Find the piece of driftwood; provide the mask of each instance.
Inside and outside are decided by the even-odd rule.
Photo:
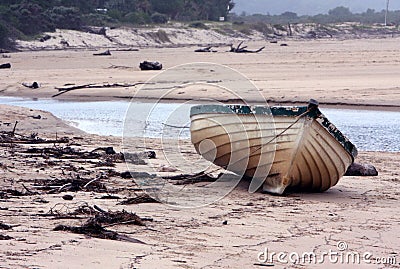
[[[348,169],[345,175],[346,176],[378,176],[378,172],[374,166],[369,164],[365,164],[353,163]]]
[[[119,48],[121,49],[117,49],[114,51],[127,52],[132,52],[130,51],[136,52],[140,50],[136,48]]]
[[[44,139],[37,136],[37,133],[33,133],[29,136],[25,135],[20,135],[15,132],[18,122],[16,121],[15,125],[14,123],[13,131],[9,132],[0,131],[0,147],[2,143],[23,144],[53,144],[66,143],[70,143],[69,138],[65,137],[53,139]]]
[[[206,52],[217,52],[216,50],[212,50],[212,46],[208,46],[210,47],[200,48],[195,50],[194,52],[201,52],[199,53]]]
[[[239,45],[235,48],[231,43],[230,48],[230,52],[237,53],[258,53],[262,51],[265,47],[262,47],[257,50],[248,50],[246,45],[242,47],[242,45],[244,41],[243,41],[239,43]]]
[[[28,88],[35,89],[39,88],[40,86],[40,84],[39,83],[35,81],[36,82],[30,83],[22,83],[22,85]]]
[[[59,225],[54,228],[54,231],[68,231],[73,233],[82,234],[93,237],[105,239],[124,241],[135,243],[146,244],[141,241],[118,233],[114,231],[107,230],[103,227],[108,227],[118,225],[132,225],[145,226],[144,219],[140,218],[139,216],[134,213],[131,213],[124,210],[120,211],[105,211],[94,204],[93,208],[89,207],[91,213],[98,211],[95,216],[90,218],[81,226],[73,226]]]
[[[129,205],[134,204],[151,203],[161,203],[158,201],[146,194],[142,194],[132,198],[128,198],[118,203],[118,205]]]
[[[207,174],[203,171],[196,174],[191,174],[193,175],[187,174],[178,175],[174,176],[164,177],[162,178],[170,180],[175,181],[175,185],[184,185],[197,183],[204,182],[214,182],[219,179],[222,175],[223,174],[219,174],[217,177],[213,177]]]
[[[99,53],[95,53],[92,55],[97,56],[111,56],[111,54],[110,50],[106,50],[106,51]]]
[[[162,64],[156,61],[155,62],[143,61],[145,62],[141,62],[139,66],[141,70],[161,70],[162,68]]]
[[[10,69],[11,68],[11,64],[9,63],[4,63],[6,64],[1,64],[0,67],[0,69]]]
[[[131,84],[123,83],[103,84],[96,84],[94,83],[81,85],[77,85],[61,87],[56,87],[56,89],[60,92],[56,94],[51,97],[56,97],[73,90],[84,89],[92,89],[109,88],[113,88],[124,87],[124,88],[137,86],[140,85],[150,84],[151,83],[142,82],[138,82],[140,83],[135,83]]]

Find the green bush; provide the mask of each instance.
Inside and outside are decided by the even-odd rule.
[[[90,26],[99,26],[101,27],[106,26],[110,24],[116,23],[118,21],[104,14],[88,14],[84,16],[83,15],[82,20],[83,24]]]
[[[9,45],[9,32],[7,28],[0,22],[0,48],[7,48]]]
[[[168,22],[168,16],[165,15],[157,12],[153,14],[152,13],[151,18],[152,22],[158,24],[164,24]]]
[[[210,28],[209,27],[203,23],[201,22],[194,22],[190,24],[189,23],[189,27],[193,28],[204,29],[206,30]]]
[[[79,10],[77,8],[71,7],[58,6],[46,11],[45,15],[46,14],[50,20],[51,23],[54,28],[63,28],[77,30],[81,28],[82,24],[82,22]]]
[[[130,12],[124,16],[123,21],[129,23],[133,24],[140,25],[146,24],[151,22],[151,18],[146,13],[142,12]]]

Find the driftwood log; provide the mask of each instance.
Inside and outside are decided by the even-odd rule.
[[[141,63],[140,64],[139,66],[141,70],[161,70],[162,68],[162,64],[158,62],[153,62],[145,61]]]
[[[231,43],[230,47],[230,51],[228,52],[239,53],[258,53],[262,51],[265,47],[262,47],[257,50],[248,50],[246,45],[242,47],[242,45],[244,41],[243,41],[239,43],[239,45],[235,48]]]
[[[5,63],[7,64],[2,64],[0,65],[0,69],[7,69],[11,68],[11,64],[9,63]]]
[[[111,56],[111,54],[110,50],[107,50],[101,53],[95,53],[92,55],[97,56]]]
[[[123,87],[125,88],[130,87],[134,87],[139,85],[150,84],[152,83],[141,82],[131,84],[123,83],[103,84],[99,84],[91,83],[93,84],[75,85],[62,87],[58,87],[54,88],[56,89],[60,92],[52,96],[53,98],[73,90],[84,89],[91,89],[110,88],[116,88]]]
[[[26,88],[36,89],[40,87],[40,84],[37,82],[32,82],[34,83],[29,84],[31,83],[22,83],[23,86],[28,87]]]
[[[365,164],[353,163],[348,169],[345,175],[346,176],[378,176],[378,172],[374,166],[369,164]]]
[[[210,47],[200,48],[195,50],[195,52],[218,52],[215,50],[211,50],[212,48],[212,46],[208,46]]]

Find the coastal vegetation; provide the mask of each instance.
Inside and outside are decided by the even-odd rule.
[[[273,29],[285,29],[289,23],[309,23],[324,24],[346,22],[357,22],[366,25],[370,24],[383,23],[385,19],[385,11],[377,11],[369,9],[362,13],[355,14],[345,7],[338,7],[331,10],[326,14],[321,14],[313,16],[300,16],[292,12],[285,12],[279,15],[247,14],[235,14],[235,3],[231,0],[3,0],[0,4],[0,48],[12,48],[15,39],[28,39],[36,36],[44,32],[51,32],[57,29],[66,29],[79,30],[86,26],[116,27],[121,26],[140,26],[156,24],[165,24],[172,21],[186,22],[189,27],[209,29],[206,22],[211,21],[229,20],[234,29],[249,35],[253,30],[261,32],[266,35],[277,32]],[[400,11],[390,11],[388,15],[390,25],[398,25],[400,21]],[[227,28],[226,24],[222,24],[216,31],[225,32]]]

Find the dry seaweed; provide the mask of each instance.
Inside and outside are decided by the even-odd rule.
[[[217,177],[213,177],[203,171],[202,171],[196,174],[184,174],[175,176],[163,177],[165,179],[169,180],[176,181],[175,184],[178,185],[182,185],[198,183],[203,182],[214,182],[222,176],[220,173]]]
[[[10,240],[14,239],[14,238],[7,235],[4,235],[0,234],[0,240]]]
[[[8,230],[12,229],[12,226],[5,224],[1,222],[0,223],[0,230]]]
[[[158,203],[160,202],[146,194],[142,194],[132,198],[128,198],[118,203],[118,205],[127,205],[134,204],[151,203]]]
[[[83,225],[79,226],[73,226],[59,225],[54,228],[55,231],[68,231],[74,233],[80,234],[84,234],[88,236],[93,237],[104,239],[124,241],[135,243],[145,244],[141,241],[124,235],[121,235],[117,232],[108,230],[103,227],[104,223],[108,227],[116,225],[136,225],[143,226],[145,225],[143,219],[142,219],[134,213],[130,213],[124,210],[122,211],[105,211],[96,206],[95,205],[93,211],[95,208],[98,212],[95,216],[88,219]]]

